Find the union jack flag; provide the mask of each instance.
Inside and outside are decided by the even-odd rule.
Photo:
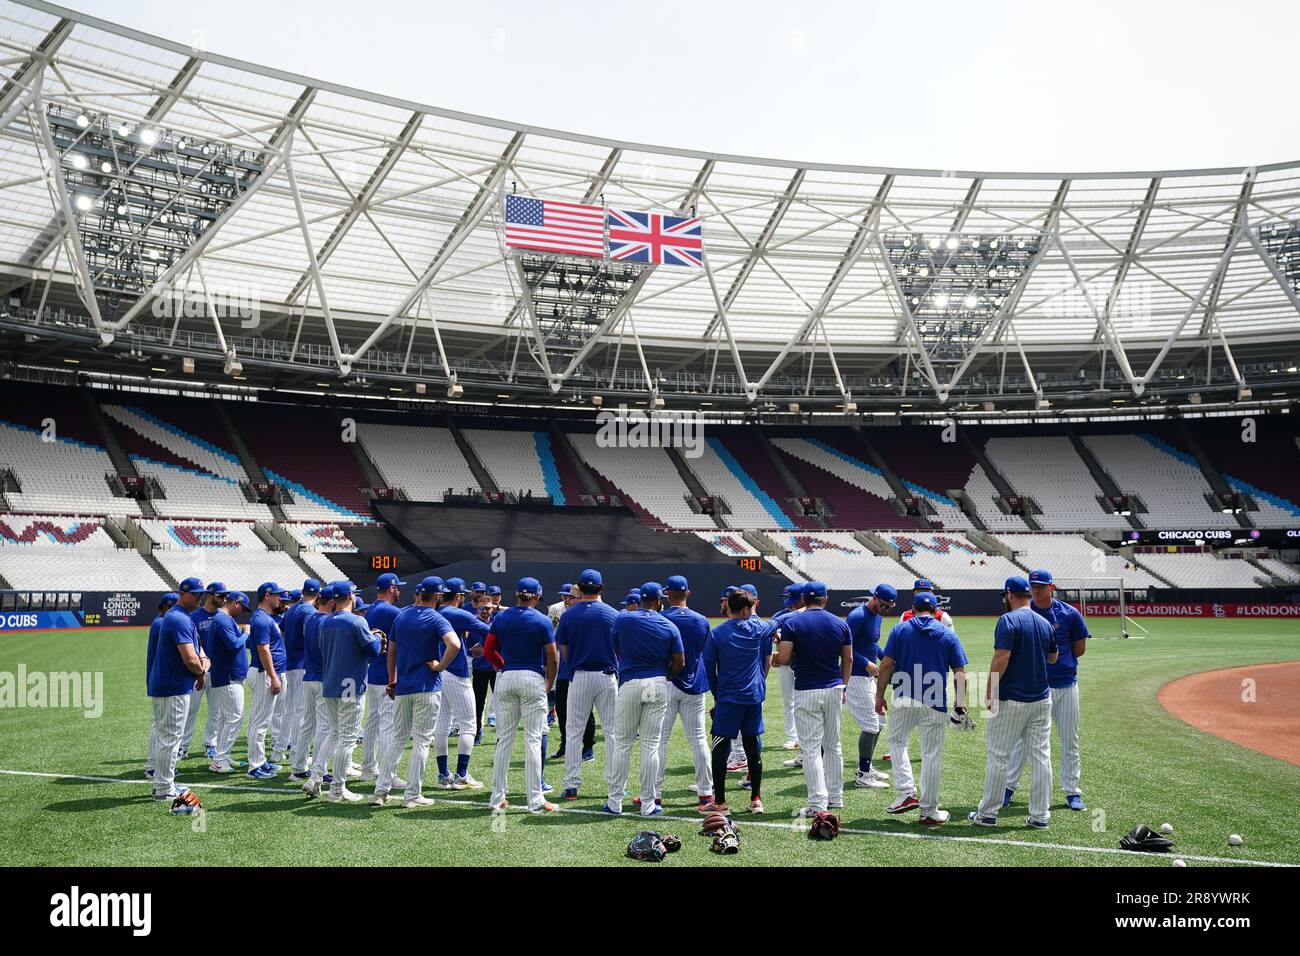
[[[611,260],[683,267],[699,269],[703,266],[702,222],[700,218],[612,209],[608,209],[609,236],[609,256]]]

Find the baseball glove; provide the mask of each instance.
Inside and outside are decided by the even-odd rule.
[[[832,840],[837,836],[840,828],[840,820],[836,815],[827,811],[821,811],[814,814],[808,835],[810,839]]]
[[[170,809],[170,813],[185,815],[192,814],[198,811],[201,806],[201,802],[198,796],[192,791],[185,791],[173,800]]]
[[[734,826],[727,825],[716,833],[710,847],[712,852],[722,855],[733,855],[739,853],[739,842],[738,833]]]
[[[719,812],[712,812],[705,816],[702,826],[701,834],[713,836],[725,827],[732,826],[727,816]]]
[[[1139,824],[1130,830],[1119,842],[1122,849],[1140,852],[1166,852],[1174,845],[1172,841],[1154,832],[1146,824]]]
[[[665,848],[668,853],[674,853],[680,850],[682,845],[680,838],[670,834],[662,837],[662,842]]]
[[[977,725],[965,707],[954,707],[949,719],[954,730],[961,731],[973,731],[977,729]]]
[[[628,845],[626,855],[630,858],[640,861],[659,862],[666,856],[668,851],[658,833],[651,831],[639,831]]]

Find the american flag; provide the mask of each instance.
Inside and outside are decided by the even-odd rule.
[[[702,222],[700,218],[611,209],[608,214],[609,230],[609,255],[612,260],[694,268],[702,268]]]
[[[507,246],[549,252],[562,255],[579,255],[600,257],[604,255],[604,208],[598,206],[537,199],[508,194],[505,203],[505,241]]]

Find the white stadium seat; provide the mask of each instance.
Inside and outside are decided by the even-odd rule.
[[[1137,494],[1148,511],[1137,515],[1144,526],[1155,528],[1237,527],[1236,519],[1210,507],[1205,498],[1211,489],[1199,467],[1187,456],[1146,435],[1087,435],[1083,440],[1124,494]]]
[[[886,536],[886,540],[898,548],[901,561],[934,584],[940,590],[974,589],[983,590],[997,590],[1007,577],[1022,573],[1016,565],[1000,555],[988,554],[964,537],[951,534],[896,533]]]
[[[362,422],[357,425],[357,437],[388,486],[404,490],[409,500],[441,502],[449,489],[458,494],[479,486],[451,431],[442,427],[406,426]]]
[[[985,455],[1018,494],[1030,497],[1039,505],[1041,512],[1033,516],[1043,530],[1126,529],[1131,526],[1123,516],[1106,512],[1096,498],[1102,493],[1067,436],[1042,436],[1038,437],[991,437],[985,445]]]
[[[731,510],[722,516],[728,526],[745,529],[796,528],[795,522],[783,512],[779,504],[759,488],[752,478],[746,476],[734,459],[717,438],[706,439],[700,458],[687,459],[687,465],[703,486],[708,494],[722,497]]]
[[[669,527],[684,529],[715,527],[709,516],[692,511],[687,502],[690,492],[664,449],[653,447],[641,448],[601,447],[595,434],[573,433],[567,437],[585,462],[609,481],[622,493]]]
[[[502,492],[531,492],[534,497],[545,497],[550,493],[537,451],[535,433],[530,431],[516,431],[484,429],[463,429],[462,433],[493,480]]]
[[[965,486],[964,490],[984,524],[990,531],[1017,531],[1030,530],[1020,515],[1002,513],[994,500],[1000,497],[995,487],[982,466],[976,463]]]
[[[0,514],[0,574],[14,589],[65,590],[167,590],[167,585],[136,550],[117,548],[98,517],[72,517],[61,515],[30,515]]]
[[[1159,581],[1143,569],[1133,566],[1120,554],[1106,554],[1079,535],[1026,533],[1022,534],[999,534],[996,539],[1013,550],[1019,563],[1030,569],[1039,568],[1050,570],[1056,579],[1104,578],[1122,578],[1126,589],[1162,586]]]
[[[850,532],[821,532],[769,533],[770,537],[790,552],[789,564],[812,580],[820,580],[833,589],[869,590],[879,583],[890,583],[900,586],[908,577],[908,571],[891,557],[875,554],[858,541]]]
[[[1246,560],[1221,558],[1209,553],[1179,552],[1175,553],[1137,553],[1135,558],[1139,565],[1144,566],[1168,581],[1175,587],[1212,589],[1225,588],[1257,588],[1268,578]]]
[[[24,491],[3,493],[9,508],[13,511],[59,513],[87,513],[125,516],[139,514],[139,505],[134,498],[114,496],[105,476],[117,474],[109,456],[102,448],[70,439],[45,442],[38,431],[0,421],[0,466],[11,468]]]

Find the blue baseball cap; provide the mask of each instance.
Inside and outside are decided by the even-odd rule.
[[[229,589],[221,582],[214,581],[207,584],[205,591],[210,594],[221,595],[227,595]]]
[[[573,596],[573,591],[576,586],[571,583],[566,583],[561,585],[560,594],[564,596]]]
[[[481,592],[485,592],[487,587],[485,583],[481,582],[473,582],[470,586],[470,591],[474,593]]]
[[[625,607],[632,604],[637,604],[638,606],[641,602],[641,594],[635,591],[632,591],[627,594],[621,603]]]
[[[540,596],[542,593],[542,587],[539,581],[533,577],[525,577],[518,580],[516,587],[516,594],[522,594],[532,596]],[[497,588],[498,593],[501,590]]]
[[[392,572],[388,572],[380,575],[376,582],[376,588],[380,591],[396,586],[406,586],[406,582],[399,579],[398,575]]]
[[[740,586],[740,589],[745,591],[755,598],[758,598],[758,592],[756,587],[752,584],[746,584]]]
[[[443,582],[440,577],[431,576],[423,578],[416,587],[415,593],[422,595],[437,594],[441,593]]]
[[[303,591],[296,589],[292,589],[288,591],[288,598],[293,601],[296,601],[301,599],[303,595]]]
[[[594,569],[584,569],[581,573],[578,581],[579,585],[596,586],[603,585],[603,580],[599,571]]]
[[[883,601],[896,602],[898,597],[896,588],[888,584],[882,583],[877,586],[872,593],[877,598]]]
[[[802,600],[804,592],[802,583],[792,583],[785,586],[782,593],[784,606],[788,607],[792,606]]]
[[[913,591],[924,591],[928,592],[933,590],[933,586],[930,580],[919,578],[913,581]]]
[[[1014,576],[1006,578],[1003,591],[1018,594],[1029,594],[1031,593],[1028,581],[1023,576]]]
[[[826,597],[828,593],[828,587],[824,582],[816,581],[810,581],[802,586],[802,592],[805,597],[810,597],[817,598]]]
[[[684,592],[689,590],[689,585],[686,577],[679,575],[671,575],[665,580],[664,589],[668,591]]]
[[[445,593],[452,595],[463,593],[466,591],[464,579],[456,577],[446,579],[444,586]]]
[[[289,592],[280,588],[280,586],[274,582],[264,582],[256,589],[256,595],[259,603],[267,594],[275,594],[283,598],[288,597]]]
[[[321,583],[317,580],[313,578],[309,578],[304,581],[301,590],[301,594],[309,596],[318,595],[321,591]]]
[[[728,585],[723,591],[721,596],[723,600],[724,599],[728,598],[731,594],[740,589],[733,585]]]
[[[490,596],[498,596],[502,594],[502,588],[498,585],[493,584],[488,587],[486,593]]]
[[[201,579],[194,577],[188,577],[179,582],[178,589],[178,593],[192,593],[204,591],[204,585]]]
[[[647,582],[639,588],[641,596],[643,600],[653,600],[662,598],[663,586],[656,582]]]
[[[937,606],[937,599],[933,593],[929,591],[917,591],[913,596],[913,607],[916,609],[929,609],[934,610]]]
[[[375,602],[366,603],[359,593],[358,593],[352,609],[352,613],[360,615],[372,607]]]
[[[165,606],[169,607],[175,605],[179,599],[179,594],[176,592],[166,592],[161,597],[159,607]]]
[[[331,597],[337,600],[356,593],[357,589],[356,585],[350,580],[340,580],[331,583],[329,586],[332,592]]]
[[[236,590],[228,593],[228,602],[237,602],[243,604],[246,608],[249,604],[249,599],[246,593]]]
[[[1030,585],[1038,584],[1045,585],[1049,585],[1054,584],[1053,574],[1049,571],[1044,569],[1036,569],[1030,571],[1028,577],[1028,581]]]

